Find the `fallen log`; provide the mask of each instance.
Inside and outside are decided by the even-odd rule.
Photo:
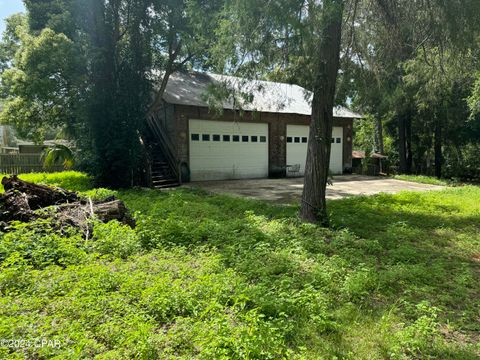
[[[103,222],[108,222],[112,220],[116,220],[131,226],[133,228],[135,224],[128,211],[128,210],[123,202],[119,200],[108,201],[110,202],[99,203],[93,204],[92,210],[96,217]]]
[[[89,219],[97,219],[103,222],[108,222],[114,219],[128,225],[133,228],[135,223],[124,203],[112,197],[99,201],[94,202],[90,199],[82,198],[76,193],[59,188],[39,185],[24,181],[15,176],[2,178],[2,183],[6,192],[0,196],[0,230],[8,230],[8,224],[14,221],[28,222],[40,219],[53,218],[57,227],[72,226],[83,229],[89,233]]]
[[[11,197],[15,191],[22,193],[25,197],[31,210],[34,210],[48,206],[77,201],[80,200],[79,196],[74,192],[69,191],[56,187],[50,187],[48,186],[30,183],[20,179],[16,175],[9,177],[4,177],[2,180],[2,184],[5,190],[6,194],[9,193]]]
[[[0,208],[1,210],[0,216],[0,220],[6,222],[10,221],[15,220],[26,222],[33,220],[35,216],[34,212],[32,211],[28,202],[28,197],[24,193],[18,192],[14,190],[9,190],[2,195]]]
[[[116,220],[133,228],[135,227],[135,223],[128,211],[123,202],[119,200],[115,200],[104,202],[92,202],[91,200],[86,202],[79,202],[61,205],[55,208],[54,216],[58,223],[62,224],[66,224],[80,228],[87,228],[89,219],[97,219],[105,223],[114,220]]]

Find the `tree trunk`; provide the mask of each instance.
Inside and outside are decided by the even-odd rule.
[[[168,64],[167,64],[165,72],[162,78],[161,84],[159,89],[156,91],[154,100],[150,106],[149,105],[149,109],[147,113],[147,118],[151,117],[153,114],[158,108],[162,102],[163,98],[170,76],[174,71],[174,64],[175,58],[170,57]]]
[[[434,147],[435,169],[435,175],[438,179],[442,177],[442,166],[443,162],[442,145],[442,128],[440,119],[437,117],[435,118],[434,141]]]
[[[322,26],[320,30],[320,43],[314,55],[317,66],[313,89],[312,117],[310,127],[302,200],[299,215],[303,221],[319,224],[323,226],[328,226],[329,222],[326,205],[326,187],[328,178],[333,119],[333,110],[336,84],[339,65],[339,61],[344,3],[342,0],[326,0],[323,5]]]
[[[400,114],[398,118],[398,129],[399,135],[398,133],[399,149],[399,170],[401,174],[403,174],[407,173],[407,156],[406,137],[406,133],[405,118],[403,114]]]
[[[112,198],[114,199],[108,199],[103,202],[96,202],[86,201],[60,205],[55,211],[53,215],[56,225],[70,225],[86,231],[91,231],[89,221],[89,219],[95,218],[105,223],[114,220],[116,220],[133,228],[135,227],[135,222],[125,205],[122,201]]]
[[[34,210],[51,205],[56,205],[68,202],[74,202],[80,200],[76,193],[62,189],[35,184],[21,180],[15,175],[8,177],[4,177],[2,180],[2,184],[5,190],[4,197],[8,194],[15,194],[22,193],[28,203],[30,209]]]
[[[406,132],[405,136],[406,146],[406,173],[411,175],[412,171],[412,166],[413,160],[412,147],[411,120],[411,116],[410,112],[409,112],[405,121],[405,132]]]
[[[383,125],[382,120],[378,115],[375,119],[375,123],[376,133],[375,132],[376,138],[376,149],[380,154],[384,154],[384,148],[383,129]]]
[[[162,79],[161,84],[159,88],[156,92],[154,100],[149,107],[147,114],[147,118],[150,118],[153,114],[158,108],[162,102],[164,93],[166,89],[170,77],[176,70],[175,62],[177,59],[183,46],[181,41],[179,41],[178,44],[170,44],[169,47],[168,61]]]

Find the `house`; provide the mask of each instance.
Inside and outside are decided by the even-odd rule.
[[[173,165],[175,174],[181,173],[184,180],[198,181],[252,178],[275,178],[289,176],[289,166],[300,165],[295,175],[303,175],[305,167],[311,110],[310,101],[312,94],[300,86],[274,82],[242,79],[236,77],[194,72],[195,73],[174,73],[170,78],[163,96],[163,102],[149,121],[150,127],[157,136],[158,146],[163,149],[155,154],[165,153],[162,159],[153,159],[152,164],[163,164],[159,169],[152,168],[153,180],[160,184],[164,178],[161,167],[165,167],[166,162]],[[340,174],[352,168],[352,134],[353,120],[362,116],[342,107],[336,107],[334,111],[330,168],[333,173]],[[219,93],[223,96],[214,96]]]

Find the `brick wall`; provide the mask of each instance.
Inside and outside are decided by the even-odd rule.
[[[221,115],[210,112],[208,108],[180,105],[175,105],[173,115],[168,117],[167,121],[171,123],[166,126],[171,132],[169,135],[175,140],[177,156],[179,160],[188,164],[189,160],[189,119],[208,120],[224,121],[228,122],[239,121],[249,123],[267,123],[269,128],[269,173],[270,177],[281,177],[285,176],[284,168],[286,164],[286,130],[287,124],[294,125],[310,125],[310,116],[294,114],[264,113],[257,113],[247,112],[241,113],[237,111],[225,110]],[[334,126],[342,126],[344,130],[343,133],[343,158],[344,168],[350,168],[352,163],[352,128],[353,120],[348,118],[334,118]]]

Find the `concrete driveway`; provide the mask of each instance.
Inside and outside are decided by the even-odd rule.
[[[298,202],[301,196],[303,188],[303,178],[287,178],[283,179],[259,179],[198,182],[190,183],[189,186],[195,188],[200,188],[215,193],[221,193],[263,200],[272,201],[276,203],[287,204],[294,202]],[[413,191],[419,191],[438,190],[443,188],[442,186],[430,185],[397,180],[389,178],[371,177],[356,175],[343,175],[334,177],[333,186],[327,186],[327,199],[338,199],[351,196],[360,195],[371,195],[379,193],[395,193],[406,190]]]

